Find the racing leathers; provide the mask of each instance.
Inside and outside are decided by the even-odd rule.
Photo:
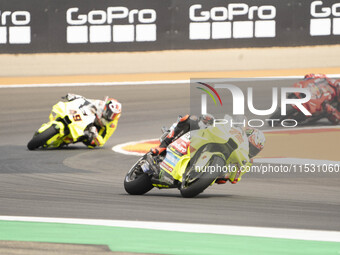
[[[152,154],[156,155],[161,154],[166,150],[167,146],[182,135],[190,131],[190,129],[193,130],[199,129],[199,119],[197,116],[193,115],[185,115],[184,117],[180,118],[176,126],[175,126],[161,143],[158,147],[151,149]]]
[[[298,85],[303,86],[308,85],[312,89],[317,96],[328,95],[328,99],[323,103],[323,110],[326,114],[326,116],[331,123],[335,124],[339,124],[340,122],[340,80],[336,80],[327,78],[325,74],[306,74],[303,81],[299,82]]]
[[[88,125],[84,132],[84,136],[82,137],[82,141],[88,148],[101,147],[105,144],[115,131],[117,127],[119,118],[121,114],[119,108],[119,113],[115,114],[112,119],[108,119],[103,117],[103,112],[104,112],[109,101],[111,102],[112,100],[107,101],[107,100],[88,99],[80,95],[72,94],[68,93],[64,98],[68,101],[79,100],[79,99],[83,100],[82,105],[78,108],[86,107],[90,108],[93,113],[94,113],[96,117],[94,122]],[[117,104],[121,104],[117,102]]]
[[[178,123],[177,123],[173,129],[170,129],[170,131],[166,138],[162,140],[161,144],[157,147],[151,149],[152,155],[160,155],[164,153],[168,145],[181,136],[191,130],[195,130],[205,128],[209,126],[213,125],[214,120],[213,116],[209,115],[204,115],[199,118],[194,115],[187,115],[179,119]],[[243,128],[243,130],[247,136],[249,144],[249,158],[253,158],[264,148],[265,138],[262,131],[249,127]],[[234,184],[240,179],[236,178],[237,172],[233,172],[228,178],[217,178],[216,183],[220,184],[224,184],[228,180]]]

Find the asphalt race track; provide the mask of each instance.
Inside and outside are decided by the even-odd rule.
[[[151,85],[149,86],[106,86],[43,88],[24,88],[0,89],[0,215],[75,218],[132,220],[178,222],[292,228],[331,230],[340,230],[340,187],[338,178],[280,178],[276,179],[243,177],[243,181],[235,185],[215,185],[195,199],[182,199],[178,190],[154,190],[143,196],[130,196],[124,191],[123,178],[138,157],[115,153],[111,149],[113,145],[131,141],[159,137],[161,125],[170,125],[179,115],[189,113],[189,85]],[[78,93],[89,98],[103,98],[106,94],[119,99],[123,105],[123,113],[116,132],[103,149],[90,150],[81,144],[58,150],[48,150],[28,151],[26,145],[34,133],[47,119],[52,105],[68,92]],[[258,85],[260,90],[265,90],[265,86]]]

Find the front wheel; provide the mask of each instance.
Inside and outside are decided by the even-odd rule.
[[[189,167],[184,174],[182,178],[182,183],[180,189],[181,195],[186,198],[191,198],[196,196],[201,193],[213,183],[221,174],[217,169],[222,169],[225,164],[225,160],[218,156],[214,156],[206,166],[210,166],[205,169],[213,169],[216,171],[198,172],[196,171],[194,166]]]
[[[152,189],[153,187],[150,176],[142,171],[141,166],[142,162],[143,164],[144,158],[141,158],[129,171],[126,175],[124,181],[124,187],[127,193],[131,194],[132,195],[142,195],[146,193]]]
[[[55,127],[55,125],[52,125],[44,131],[35,135],[30,141],[27,145],[27,147],[29,150],[33,150],[39,148],[39,147],[44,145],[50,139],[59,132]]]

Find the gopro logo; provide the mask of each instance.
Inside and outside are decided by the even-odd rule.
[[[335,35],[340,35],[340,2],[328,7],[323,6],[323,1],[315,1],[311,3],[311,7],[310,11],[313,18],[310,21],[310,36],[327,36],[332,34]]]
[[[189,35],[191,40],[225,39],[236,38],[234,39],[243,38],[271,38],[276,36],[276,22],[274,19],[276,16],[276,7],[271,5],[255,6],[250,6],[244,3],[231,3],[224,7],[214,7],[209,10],[203,10],[201,4],[192,5],[189,9],[189,17],[191,21],[189,29]],[[233,20],[237,17],[237,21]]]
[[[0,11],[0,44],[31,44],[31,28],[32,27],[28,26],[31,20],[30,12],[26,11],[13,11],[15,12],[7,11]]]
[[[156,11],[152,9],[145,9],[139,10],[135,9],[131,10],[122,6],[118,6],[116,7],[109,7],[105,10],[93,10],[84,14],[79,14],[79,8],[75,7],[67,10],[66,17],[68,26],[67,29],[67,43],[107,43],[114,42],[118,43],[125,42],[139,42],[156,41],[156,24],[154,24],[157,18]]]

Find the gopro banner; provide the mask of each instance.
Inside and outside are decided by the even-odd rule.
[[[89,0],[78,1],[74,0],[3,0],[0,7],[0,53],[76,52],[152,51],[159,50],[184,49],[201,49],[255,47],[290,46],[339,44],[340,28],[340,0],[315,1],[311,0],[238,0],[234,1],[220,0],[205,1],[201,0],[147,0],[143,1],[127,0],[99,0],[94,2]]]
[[[104,52],[127,51],[145,51],[160,50],[171,47],[172,8],[171,10],[172,1],[149,0],[145,1],[123,0],[99,0],[95,1],[85,0],[81,1],[71,0],[61,0],[57,1],[47,0],[3,0],[0,9],[0,53],[28,53],[51,52]]]
[[[320,45],[331,44],[340,44],[340,0],[314,1],[310,0],[290,1],[268,0],[246,1],[228,1],[222,0],[202,1],[188,0],[179,3],[180,7],[179,10],[186,10],[187,14],[182,17],[186,20],[179,25],[178,31],[182,31],[182,43],[185,39],[185,44],[187,48],[198,49],[221,48],[260,47],[285,46]],[[177,44],[174,48],[186,48]]]

